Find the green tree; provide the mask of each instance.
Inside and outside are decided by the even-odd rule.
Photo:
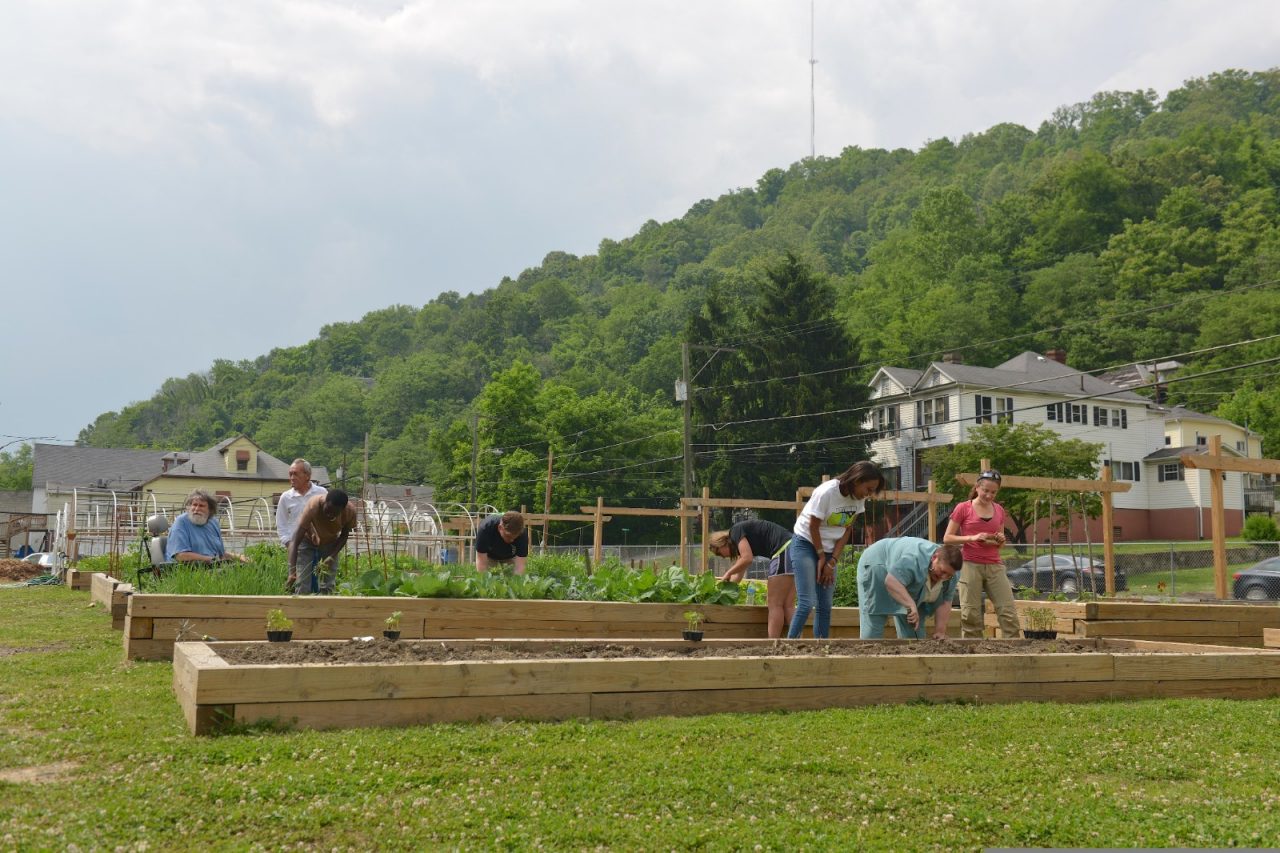
[[[955,478],[958,473],[978,471],[982,460],[986,459],[1003,475],[1073,479],[1097,479],[1099,456],[1105,445],[1074,439],[1062,439],[1052,429],[1036,424],[1005,424],[978,425],[968,431],[966,441],[950,446],[927,450],[923,457],[940,489],[962,490]],[[1027,530],[1036,518],[1047,519],[1051,509],[1059,521],[1080,513],[1080,493],[1054,492],[1001,488],[998,499],[1015,525],[1015,541],[1025,543]],[[1096,495],[1090,494],[1085,502],[1086,511],[1091,518],[1100,512],[1101,504]],[[967,499],[968,494],[957,495],[958,500]]]
[[[0,451],[0,490],[13,491],[26,491],[32,489],[33,462],[33,448],[31,444],[23,443],[13,451]]]

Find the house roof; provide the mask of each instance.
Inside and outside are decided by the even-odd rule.
[[[1034,352],[1027,351],[994,367],[985,367],[934,361],[925,371],[913,371],[903,368],[881,368],[885,373],[895,377],[915,374],[907,388],[915,390],[926,377],[934,373],[957,384],[987,388],[994,390],[1014,390],[1074,397],[1102,397],[1146,404],[1150,400],[1135,393],[1123,390],[1109,383]]]
[[[1193,411],[1181,405],[1177,405],[1165,410],[1165,420],[1193,419],[1211,423],[1227,424],[1240,429],[1240,426],[1229,420],[1212,415],[1205,414]]]
[[[1200,445],[1190,445],[1192,446],[1169,447],[1163,447],[1143,457],[1143,461],[1175,461],[1183,454],[1208,455],[1209,447]],[[1223,446],[1223,455],[1241,456],[1235,449]]]
[[[290,464],[268,453],[246,436],[239,435],[224,440],[208,450],[192,453],[187,460],[163,472],[163,476],[179,478],[207,478],[214,477],[222,479],[258,481],[262,480],[287,481]],[[224,456],[230,446],[241,438],[258,448],[257,471],[227,471]],[[325,466],[312,466],[312,481],[324,485],[329,483],[329,475]],[[157,479],[161,474],[157,472],[151,479]]]
[[[379,501],[392,501],[420,503],[432,503],[434,499],[434,486],[375,483],[367,486],[366,493],[370,500]]]
[[[33,450],[33,486],[40,489],[51,483],[66,486],[110,489],[120,491],[130,490],[161,477],[215,477],[223,479],[288,481],[288,464],[258,448],[258,472],[227,472],[223,456],[229,446],[241,436],[223,441],[206,451],[184,452],[87,447],[35,443]],[[322,466],[313,466],[312,479],[322,485],[330,481],[327,469]],[[181,462],[164,471],[165,460]]]
[[[162,459],[166,451],[106,448],[35,443],[33,449],[33,487],[42,488],[49,484],[126,490],[134,488],[159,474],[162,469]]]

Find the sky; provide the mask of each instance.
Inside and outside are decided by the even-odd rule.
[[[816,153],[833,157],[849,146],[914,149],[1012,121],[1034,130],[1058,108],[1106,90],[1154,89],[1160,97],[1189,79],[1232,68],[1254,71],[1280,66],[1280,19],[1271,0],[1054,0],[811,0],[791,0],[256,0],[250,3],[197,0],[3,0],[0,9],[0,313],[7,327],[0,339],[0,450],[26,438],[69,443],[101,414],[152,396],[166,379],[208,370],[215,359],[250,359],[313,339],[324,326],[396,304],[421,306],[445,290],[481,292],[538,264],[552,250],[592,255],[602,239],[625,239],[649,219],[663,221],[809,155],[811,55]]]

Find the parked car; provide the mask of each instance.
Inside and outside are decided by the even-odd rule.
[[[1034,575],[1034,588],[1040,592],[1060,592],[1070,596],[1076,595],[1082,590],[1098,594],[1106,592],[1104,564],[1099,560],[1090,560],[1084,556],[1064,554],[1040,556],[1008,571],[1008,578],[1015,589],[1032,588]],[[1115,590],[1120,591],[1127,589],[1127,573],[1117,565],[1115,572]]]
[[[48,552],[34,552],[24,557],[23,560],[38,565],[43,568],[49,569],[53,569],[55,566],[56,555]]]
[[[1233,597],[1237,599],[1259,601],[1280,599],[1280,557],[1273,557],[1261,561],[1248,568],[1233,574]]]

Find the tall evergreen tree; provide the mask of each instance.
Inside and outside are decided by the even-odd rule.
[[[817,484],[824,474],[836,474],[867,454],[862,425],[869,391],[860,370],[853,367],[858,348],[834,313],[835,299],[831,286],[799,258],[789,252],[766,269],[755,300],[735,317],[731,306],[723,305],[713,290],[702,314],[690,323],[687,335],[706,366],[693,385],[697,422],[694,428],[697,485],[709,485],[716,495],[786,500],[798,486]]]

